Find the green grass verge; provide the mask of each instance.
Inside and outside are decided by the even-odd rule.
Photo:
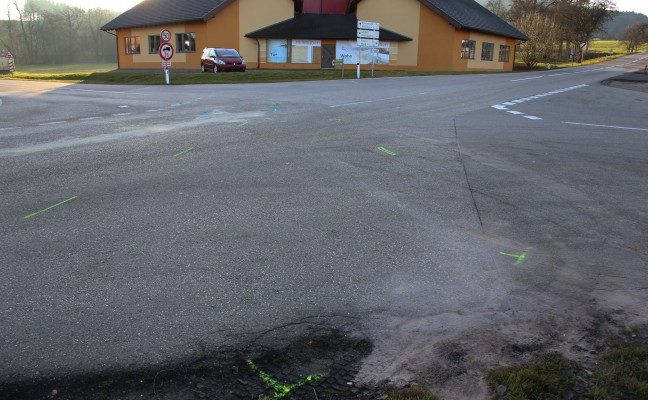
[[[170,70],[170,83],[175,85],[198,84],[264,83],[298,81],[331,80],[342,79],[342,70],[249,70],[244,73],[236,72],[224,73],[177,72]],[[59,81],[82,83],[122,84],[141,84],[146,85],[165,84],[165,78],[162,69],[158,72],[134,72],[130,71],[96,72],[42,73],[33,73],[18,71],[13,74],[1,75],[0,79],[36,80]],[[485,73],[483,72],[421,71],[375,71],[374,76],[378,78],[386,77],[419,76]],[[344,79],[356,79],[356,69],[347,69],[345,73]],[[362,71],[361,76],[367,78],[371,77],[371,71]]]
[[[499,395],[498,399],[513,400],[554,399],[559,400],[570,394],[579,393],[582,398],[593,400],[624,399],[648,399],[648,325],[627,328],[621,335],[605,342],[607,349],[598,362],[594,373],[588,373],[577,363],[566,359],[558,353],[544,354],[535,362],[519,366],[491,371],[486,374],[486,380],[491,389]]]
[[[616,53],[627,53],[627,48],[623,41],[615,40],[595,40],[591,41],[588,47],[588,51],[595,52],[599,52],[608,53],[612,49],[616,55]],[[648,44],[645,44],[637,48],[638,52],[648,51]]]
[[[86,64],[77,64],[55,65],[35,65],[17,66],[18,72],[23,73],[49,74],[72,73],[110,72],[117,69],[117,63],[88,63]]]
[[[631,338],[632,333],[624,338],[611,340],[608,344],[609,348],[603,356],[594,373],[594,385],[589,393],[589,397],[594,400],[613,399],[648,399],[648,345]]]
[[[501,386],[507,389],[503,393],[499,393],[504,399],[511,400],[541,399],[548,400],[559,400],[563,398],[563,394],[574,386],[575,380],[572,370],[577,366],[557,353],[550,353],[542,356],[537,362],[515,367],[499,369],[488,373],[485,380],[496,393]]]

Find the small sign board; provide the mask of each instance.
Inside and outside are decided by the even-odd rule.
[[[358,29],[357,32],[357,37],[360,38],[379,39],[379,30],[368,30]]]
[[[586,49],[587,47],[587,43],[581,43],[580,46],[581,49]]]
[[[359,29],[372,30],[376,30],[376,31],[380,29],[380,25],[378,22],[374,22],[358,20],[357,23],[357,28]]]
[[[10,50],[8,50],[5,55],[6,58],[12,58],[14,57]]]
[[[379,43],[379,39],[374,39],[358,38],[357,41],[357,46],[360,47],[378,47]]]
[[[160,57],[164,60],[169,60],[173,57],[174,53],[174,49],[172,45],[171,44],[167,42],[160,45],[159,52]]]
[[[344,60],[342,59],[334,59],[332,63],[334,67],[335,66],[340,66],[344,65]]]
[[[166,61],[162,61],[162,66],[166,68],[170,68],[172,64],[172,61],[168,60],[164,60]]]
[[[171,39],[171,32],[167,29],[163,29],[160,33],[160,37],[162,42],[165,43],[169,42]]]

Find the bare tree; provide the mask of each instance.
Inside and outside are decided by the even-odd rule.
[[[505,20],[509,20],[509,8],[504,0],[490,0],[486,3],[485,7],[496,15]]]
[[[601,30],[606,22],[614,16],[616,7],[614,2],[610,0],[563,0],[556,4],[556,14],[564,35],[566,36],[567,41],[571,43],[576,51],[576,59],[582,62],[586,51],[580,46],[587,43],[592,39],[595,32]]]
[[[551,58],[558,28],[555,19],[549,15],[538,11],[522,15],[513,23],[518,29],[527,35],[528,41],[520,45],[519,55],[529,69],[533,68],[543,59],[548,60]]]
[[[644,21],[637,21],[626,29],[622,37],[623,40],[629,53],[633,53],[640,46],[645,43],[648,43],[648,22]]]

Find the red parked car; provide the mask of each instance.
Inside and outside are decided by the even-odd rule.
[[[201,57],[201,71],[204,72],[211,71],[215,72],[228,71],[236,71],[245,72],[246,68],[246,63],[236,49],[220,48],[205,48]]]

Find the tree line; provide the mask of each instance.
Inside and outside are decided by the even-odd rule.
[[[115,18],[120,13],[102,8],[84,9],[47,0],[27,0],[21,5],[18,0],[11,0],[4,20],[0,20],[0,50],[11,50],[17,63],[25,65],[64,64],[84,62],[116,62],[116,40],[114,36],[100,30],[101,26]]]
[[[529,40],[520,45],[519,56],[528,67],[532,68],[542,61],[549,61],[556,58],[564,59],[568,57],[577,62],[582,62],[587,52],[587,45],[617,13],[615,3],[611,0],[489,0],[486,4],[487,8],[510,23],[528,36]],[[639,33],[639,37],[634,37],[631,45],[628,36],[634,28],[629,27],[623,35],[623,39],[626,40],[628,51],[632,51],[643,42],[648,41],[648,38],[641,37],[642,29],[636,29]]]

